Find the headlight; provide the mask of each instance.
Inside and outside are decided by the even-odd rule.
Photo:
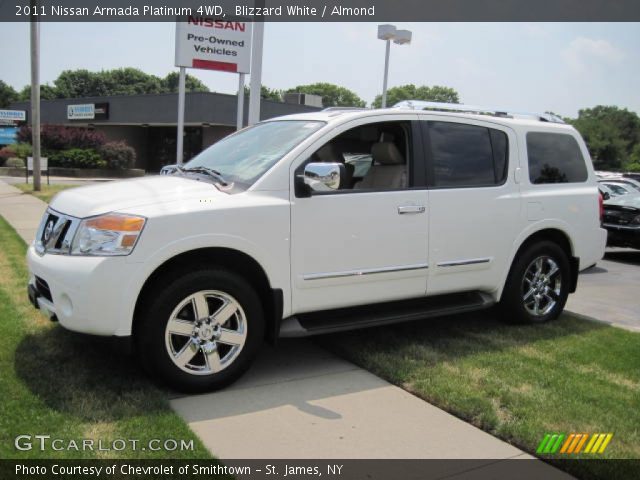
[[[145,223],[145,218],[137,216],[121,214],[107,214],[86,219],[81,222],[72,242],[71,255],[77,255],[110,256],[127,255],[133,251]]]

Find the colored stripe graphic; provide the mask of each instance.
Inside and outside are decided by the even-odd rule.
[[[537,454],[543,453],[545,447],[551,436],[550,434],[545,434],[545,436],[543,438],[536,451]]]
[[[613,433],[596,433],[592,434],[584,433],[571,433],[567,435],[558,433],[546,433],[543,438],[538,447],[535,453],[542,454],[553,454],[557,453],[564,454],[577,454],[581,453],[600,454],[604,453],[613,436]]]

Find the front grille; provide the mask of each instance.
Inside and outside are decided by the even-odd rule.
[[[634,219],[634,218],[640,214],[640,211],[637,210],[605,208],[604,217],[604,224],[621,225],[629,225]]]
[[[46,299],[51,302],[53,302],[51,292],[47,282],[41,278],[36,276],[35,279],[35,286],[39,294]]]
[[[58,213],[50,209],[44,215],[36,235],[35,247],[37,252],[41,255],[45,253],[62,254],[69,254],[73,238],[80,221],[79,219]]]

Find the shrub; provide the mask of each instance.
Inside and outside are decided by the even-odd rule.
[[[25,166],[25,161],[21,158],[13,157],[6,159],[5,166],[8,167],[13,167],[24,168]]]
[[[25,159],[30,156],[32,156],[32,148],[31,144],[27,143],[19,143],[11,145],[11,148],[15,154],[13,156],[23,159]]]
[[[16,156],[14,151],[11,146],[6,146],[2,148],[0,148],[0,166],[4,165],[7,159],[11,158]]]
[[[75,148],[83,149],[96,148],[100,147],[106,142],[106,138],[103,133],[79,127],[66,127],[59,125],[43,125],[41,128],[41,145],[42,149],[53,150],[63,150]],[[32,135],[31,126],[25,125],[18,130],[18,141],[32,143]]]
[[[94,149],[86,149],[72,148],[53,153],[49,158],[49,164],[53,167],[80,168],[104,168],[108,165]]]
[[[125,169],[134,167],[136,157],[135,150],[122,141],[112,141],[104,144],[99,150],[99,152],[102,157],[107,163],[107,167],[113,169]]]

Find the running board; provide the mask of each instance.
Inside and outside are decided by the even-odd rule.
[[[416,299],[374,304],[365,306],[354,307],[299,314],[282,320],[279,337],[301,337],[390,324],[478,310],[492,306],[495,302],[490,295],[480,292],[465,292]]]

